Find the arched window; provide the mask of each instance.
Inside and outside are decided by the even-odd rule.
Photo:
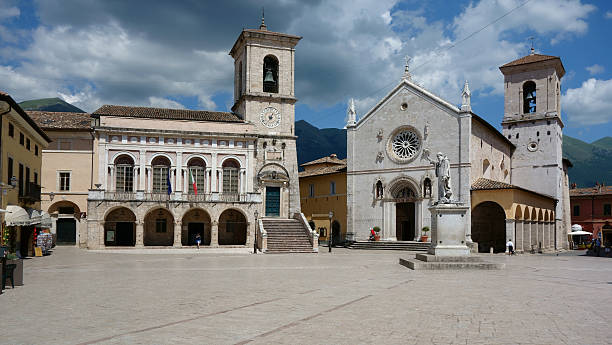
[[[187,176],[189,182],[189,186],[188,188],[189,194],[200,194],[205,193],[205,169],[206,165],[203,159],[195,157],[189,160],[188,164],[188,172],[189,176]],[[193,188],[195,183],[195,189]]]
[[[223,194],[238,194],[239,172],[240,167],[238,162],[232,159],[227,159],[223,164]]]
[[[382,182],[379,179],[376,184],[376,198],[378,199],[382,199],[384,191]]]
[[[278,93],[278,61],[273,55],[269,55],[264,58],[263,69],[263,91],[271,93]]]
[[[431,192],[432,188],[431,181],[429,178],[425,178],[424,182],[423,183],[423,187],[424,189],[423,194],[425,198],[430,198],[431,196]]]
[[[170,178],[169,173],[171,164],[168,158],[161,156],[157,156],[151,163],[153,171],[153,193],[167,193]]]
[[[115,159],[115,187],[116,191],[123,192],[133,192],[133,186],[134,178],[133,174],[134,170],[134,161],[130,156],[126,155],[121,155]]]
[[[523,113],[536,113],[536,84],[532,81],[528,81],[523,84]]]

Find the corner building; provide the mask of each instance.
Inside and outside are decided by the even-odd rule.
[[[231,112],[205,111],[105,105],[94,112],[94,188],[89,191],[87,221],[87,248],[99,248],[125,246],[181,247],[194,245],[198,232],[202,238],[202,245],[213,247],[223,246],[253,248],[257,218],[288,219],[300,213],[298,172],[294,128],[294,59],[295,47],[301,37],[268,31],[263,22],[259,29],[244,29],[229,53],[234,59],[234,105]]]

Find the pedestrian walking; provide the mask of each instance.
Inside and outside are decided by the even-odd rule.
[[[509,239],[506,245],[507,246],[509,255],[513,255],[515,254],[514,250],[514,246],[512,241],[513,240]]]
[[[201,240],[201,236],[200,233],[198,233],[195,238],[196,243],[197,247],[197,249],[200,249]]]

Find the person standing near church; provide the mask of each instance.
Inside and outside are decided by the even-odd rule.
[[[507,246],[509,255],[513,255],[515,254],[514,250],[514,246],[512,241],[513,240],[509,239],[506,245]]]
[[[200,233],[198,233],[195,238],[196,243],[197,247],[197,249],[200,249],[201,240],[201,236]]]

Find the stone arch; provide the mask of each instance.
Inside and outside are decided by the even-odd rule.
[[[531,211],[531,215],[530,217],[531,221],[537,221],[537,214],[539,209],[537,208],[532,208]]]
[[[420,190],[419,183],[411,177],[403,175],[405,176],[400,176],[391,181],[388,185],[387,190],[387,194],[390,198],[394,198],[403,188],[409,187],[414,192],[415,198],[419,198],[422,196]]]
[[[133,163],[133,164],[137,164],[138,160],[136,156],[131,152],[127,151],[121,151],[116,153],[115,153],[110,160],[114,165],[117,158],[118,158],[125,155],[125,156],[129,156],[132,159]]]
[[[524,83],[522,87],[523,93],[522,92],[523,100],[523,113],[526,114],[531,113],[535,113],[537,104],[536,93],[536,84],[533,80],[529,80]]]
[[[164,157],[168,159],[170,163],[170,166],[174,166],[175,165],[174,161],[171,156],[165,153],[160,152],[156,152],[158,153],[153,154],[149,160],[148,163],[149,166],[152,165],[153,161],[158,157]]]
[[[143,241],[145,246],[172,246],[174,243],[174,225],[175,219],[173,213],[169,210],[163,207],[154,207],[147,212],[144,218],[144,236]]]
[[[517,220],[522,220],[523,218],[523,213],[522,206],[519,204],[515,204],[514,207],[514,219]]]
[[[104,217],[104,242],[106,246],[134,246],[136,241],[135,225],[136,221],[136,216],[133,211],[126,207],[122,206],[118,206],[112,208],[107,211]]]
[[[549,212],[550,212],[549,210],[545,210],[544,215],[544,222],[549,222]]]
[[[203,160],[205,164],[206,168],[210,166],[210,164],[208,160],[204,155],[200,154],[189,154],[191,155],[187,155],[185,159],[186,165],[194,158],[199,158]]]
[[[241,158],[235,155],[228,155],[223,158],[219,164],[222,168],[223,166],[227,160],[234,160],[238,163],[238,167],[243,169],[244,165],[241,159]]]
[[[77,204],[71,201],[67,200],[60,200],[50,205],[47,211],[49,214],[53,214],[56,212],[63,214],[74,214],[75,218],[80,218],[80,215],[81,211]],[[62,211],[69,211],[68,207],[69,208],[73,208],[72,209],[73,212],[59,212]]]
[[[234,208],[228,208],[219,215],[218,226],[218,239],[219,245],[246,245],[248,226],[247,217],[242,210]]]
[[[199,233],[201,237],[201,245],[210,245],[212,237],[211,225],[212,223],[210,214],[205,210],[201,208],[192,208],[186,211],[181,219],[182,221],[181,242],[183,246],[191,246],[196,245],[195,240],[197,234]]]
[[[543,215],[543,211],[544,210],[540,209],[539,208],[537,216],[537,220],[538,222],[542,222],[544,218]]]
[[[332,238],[333,244],[337,244],[341,242],[342,242],[341,226],[339,222],[336,220],[335,219],[332,223],[331,230],[332,228]]]
[[[471,231],[473,240],[478,243],[478,252],[489,252],[491,246],[496,253],[505,252],[506,234],[505,224],[506,214],[502,206],[495,202],[489,201],[485,201],[474,207],[471,213]]]
[[[523,220],[525,221],[529,221],[531,218],[531,207],[529,206],[525,206],[523,216]]]

